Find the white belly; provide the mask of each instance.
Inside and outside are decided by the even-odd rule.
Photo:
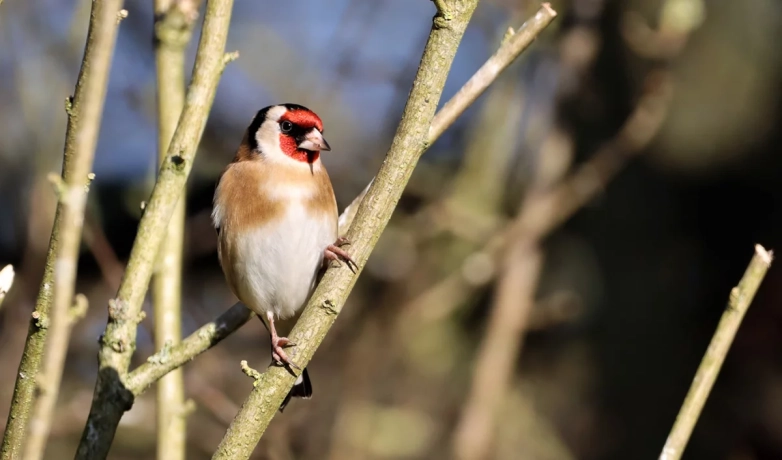
[[[306,213],[303,205],[296,203],[289,206],[284,217],[270,224],[249,232],[237,240],[236,250],[244,255],[240,259],[242,263],[235,263],[233,270],[236,281],[237,295],[248,307],[260,315],[272,310],[277,318],[284,319],[293,316],[307,301],[314,287],[317,274],[322,264],[324,250],[328,245],[333,243],[337,236],[335,219],[322,214],[317,219]]]

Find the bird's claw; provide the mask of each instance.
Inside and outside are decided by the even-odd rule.
[[[297,345],[285,337],[272,337],[272,356],[275,362],[279,365],[287,365],[298,370],[302,369],[292,361],[287,355],[284,350],[284,348]]]
[[[358,268],[357,264],[346,251],[341,248],[341,246],[352,244],[346,238],[340,237],[332,244],[327,247],[324,252],[324,261],[330,261],[345,262],[350,270],[355,273]]]

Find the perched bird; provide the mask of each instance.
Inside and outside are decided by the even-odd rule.
[[[343,261],[354,271],[355,263],[342,247],[349,242],[338,236],[338,217],[337,204],[330,179],[320,159],[320,152],[331,150],[324,137],[322,120],[306,107],[294,104],[280,104],[259,110],[249,126],[233,160],[221,174],[214,196],[212,218],[218,237],[218,255],[225,277],[233,292],[244,304],[258,315],[271,335],[272,357],[276,363],[297,368],[284,349],[296,345],[278,333],[275,321],[292,317],[306,304],[323,269],[332,261]],[[292,396],[309,398],[313,390],[305,368],[279,409],[284,408]]]

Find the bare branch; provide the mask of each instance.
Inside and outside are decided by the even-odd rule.
[[[536,15],[524,23],[519,30],[512,34],[507,35],[498,49],[453,97],[441,109],[433,121],[429,131],[429,145],[441,136],[470,105],[475,102],[506,68],[515,61],[518,56],[531,45],[541,32],[553,21],[557,14],[551,7],[549,3],[543,3]]]
[[[660,456],[660,460],[677,460],[681,457],[695,425],[703,408],[743,318],[753,299],[773,260],[773,253],[758,244],[755,247],[755,253],[738,285],[731,290],[728,303],[694,378],[691,386],[674,424]]]
[[[128,375],[125,381],[128,389],[134,396],[138,396],[159,379],[174,369],[178,368],[218,343],[248,321],[254,314],[241,303],[237,303],[213,321],[204,325],[186,338],[180,344],[161,351],[147,359],[146,363],[140,366]]]
[[[192,78],[183,110],[166,156],[160,168],[159,177],[143,215],[124,276],[116,298],[110,302],[108,323],[101,341],[99,372],[90,412],[80,443],[76,459],[105,458],[122,414],[132,405],[133,395],[127,388],[125,383],[131,358],[135,347],[137,326],[141,318],[141,307],[150,279],[159,248],[166,234],[166,228],[182,193],[195,156],[198,143],[202,135],[219,80],[226,63],[225,46],[233,4],[233,0],[208,0],[205,18]]]
[[[461,460],[488,458],[494,434],[496,413],[501,409],[501,400],[507,396],[506,387],[511,378],[522,344],[523,334],[534,300],[543,259],[542,252],[535,241],[523,240],[515,243],[505,255],[506,268],[502,272],[496,291],[496,300],[487,327],[487,332],[480,345],[477,356],[471,389],[454,435],[454,458]]]
[[[184,105],[185,95],[185,50],[191,38],[193,26],[198,16],[198,0],[154,0],[156,22],[155,28],[158,116],[158,140],[159,162],[165,162],[169,146]],[[155,348],[162,351],[181,342],[182,259],[184,240],[185,218],[185,199],[183,191],[171,217],[164,242],[160,249],[152,283],[152,301],[154,308]],[[184,384],[182,369],[177,369],[158,381],[156,410],[157,420],[157,459],[182,460],[186,459],[186,420]]]
[[[49,328],[39,328],[40,321],[31,321],[23,357],[20,365],[2,448],[2,459],[19,457],[26,427],[30,429],[24,451],[26,459],[42,459],[51,427],[53,411],[56,404],[73,321],[71,308],[74,302],[76,275],[86,200],[90,181],[94,177],[91,173],[104,104],[110,68],[118,27],[116,17],[122,6],[122,0],[110,0],[93,3],[84,54],[73,97],[68,100],[68,122],[65,141],[62,177],[55,175],[59,201],[49,249],[44,277],[36,305],[37,318],[46,318]],[[30,409],[36,387],[40,391],[30,419]]]

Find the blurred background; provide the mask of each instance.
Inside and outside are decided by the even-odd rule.
[[[727,300],[758,244],[782,250],[782,171],[780,118],[782,5],[779,1],[707,2],[703,0],[554,0],[559,17],[532,46],[425,155],[341,316],[309,366],[315,393],[311,401],[296,400],[274,419],[254,455],[259,459],[438,459],[644,459],[657,457]],[[188,187],[183,326],[186,335],[235,302],[220,272],[209,214],[215,183],[257,109],[282,101],[303,104],[322,116],[333,151],[323,157],[343,209],[377,172],[399,120],[436,9],[429,0],[290,2],[236,2],[227,49],[242,53],[223,76]],[[45,175],[60,170],[65,124],[64,100],[72,91],[82,57],[90,0],[6,0],[0,10],[0,266],[13,262],[18,276],[0,311],[0,424],[4,424],[27,327],[39,285],[56,201]],[[116,291],[156,169],[156,123],[152,1],[128,0],[118,39],[95,165],[77,286],[90,299],[89,315],[75,327],[47,458],[71,457],[89,408],[97,365],[97,340],[106,323],[106,302]],[[782,458],[782,269],[772,267],[740,330],[683,458],[745,460]],[[262,369],[268,361],[268,334],[256,320],[184,367],[186,391],[197,407],[188,419],[188,459],[209,458],[253,383],[240,372],[240,359]],[[540,5],[522,0],[482,0],[454,61],[441,104],[449,99],[498,46],[508,27],[518,28]],[[124,417],[112,449],[112,459],[147,459],[155,456],[155,393],[149,390]],[[151,310],[147,304],[135,360],[141,364],[153,351]],[[191,66],[199,30],[187,52]]]

